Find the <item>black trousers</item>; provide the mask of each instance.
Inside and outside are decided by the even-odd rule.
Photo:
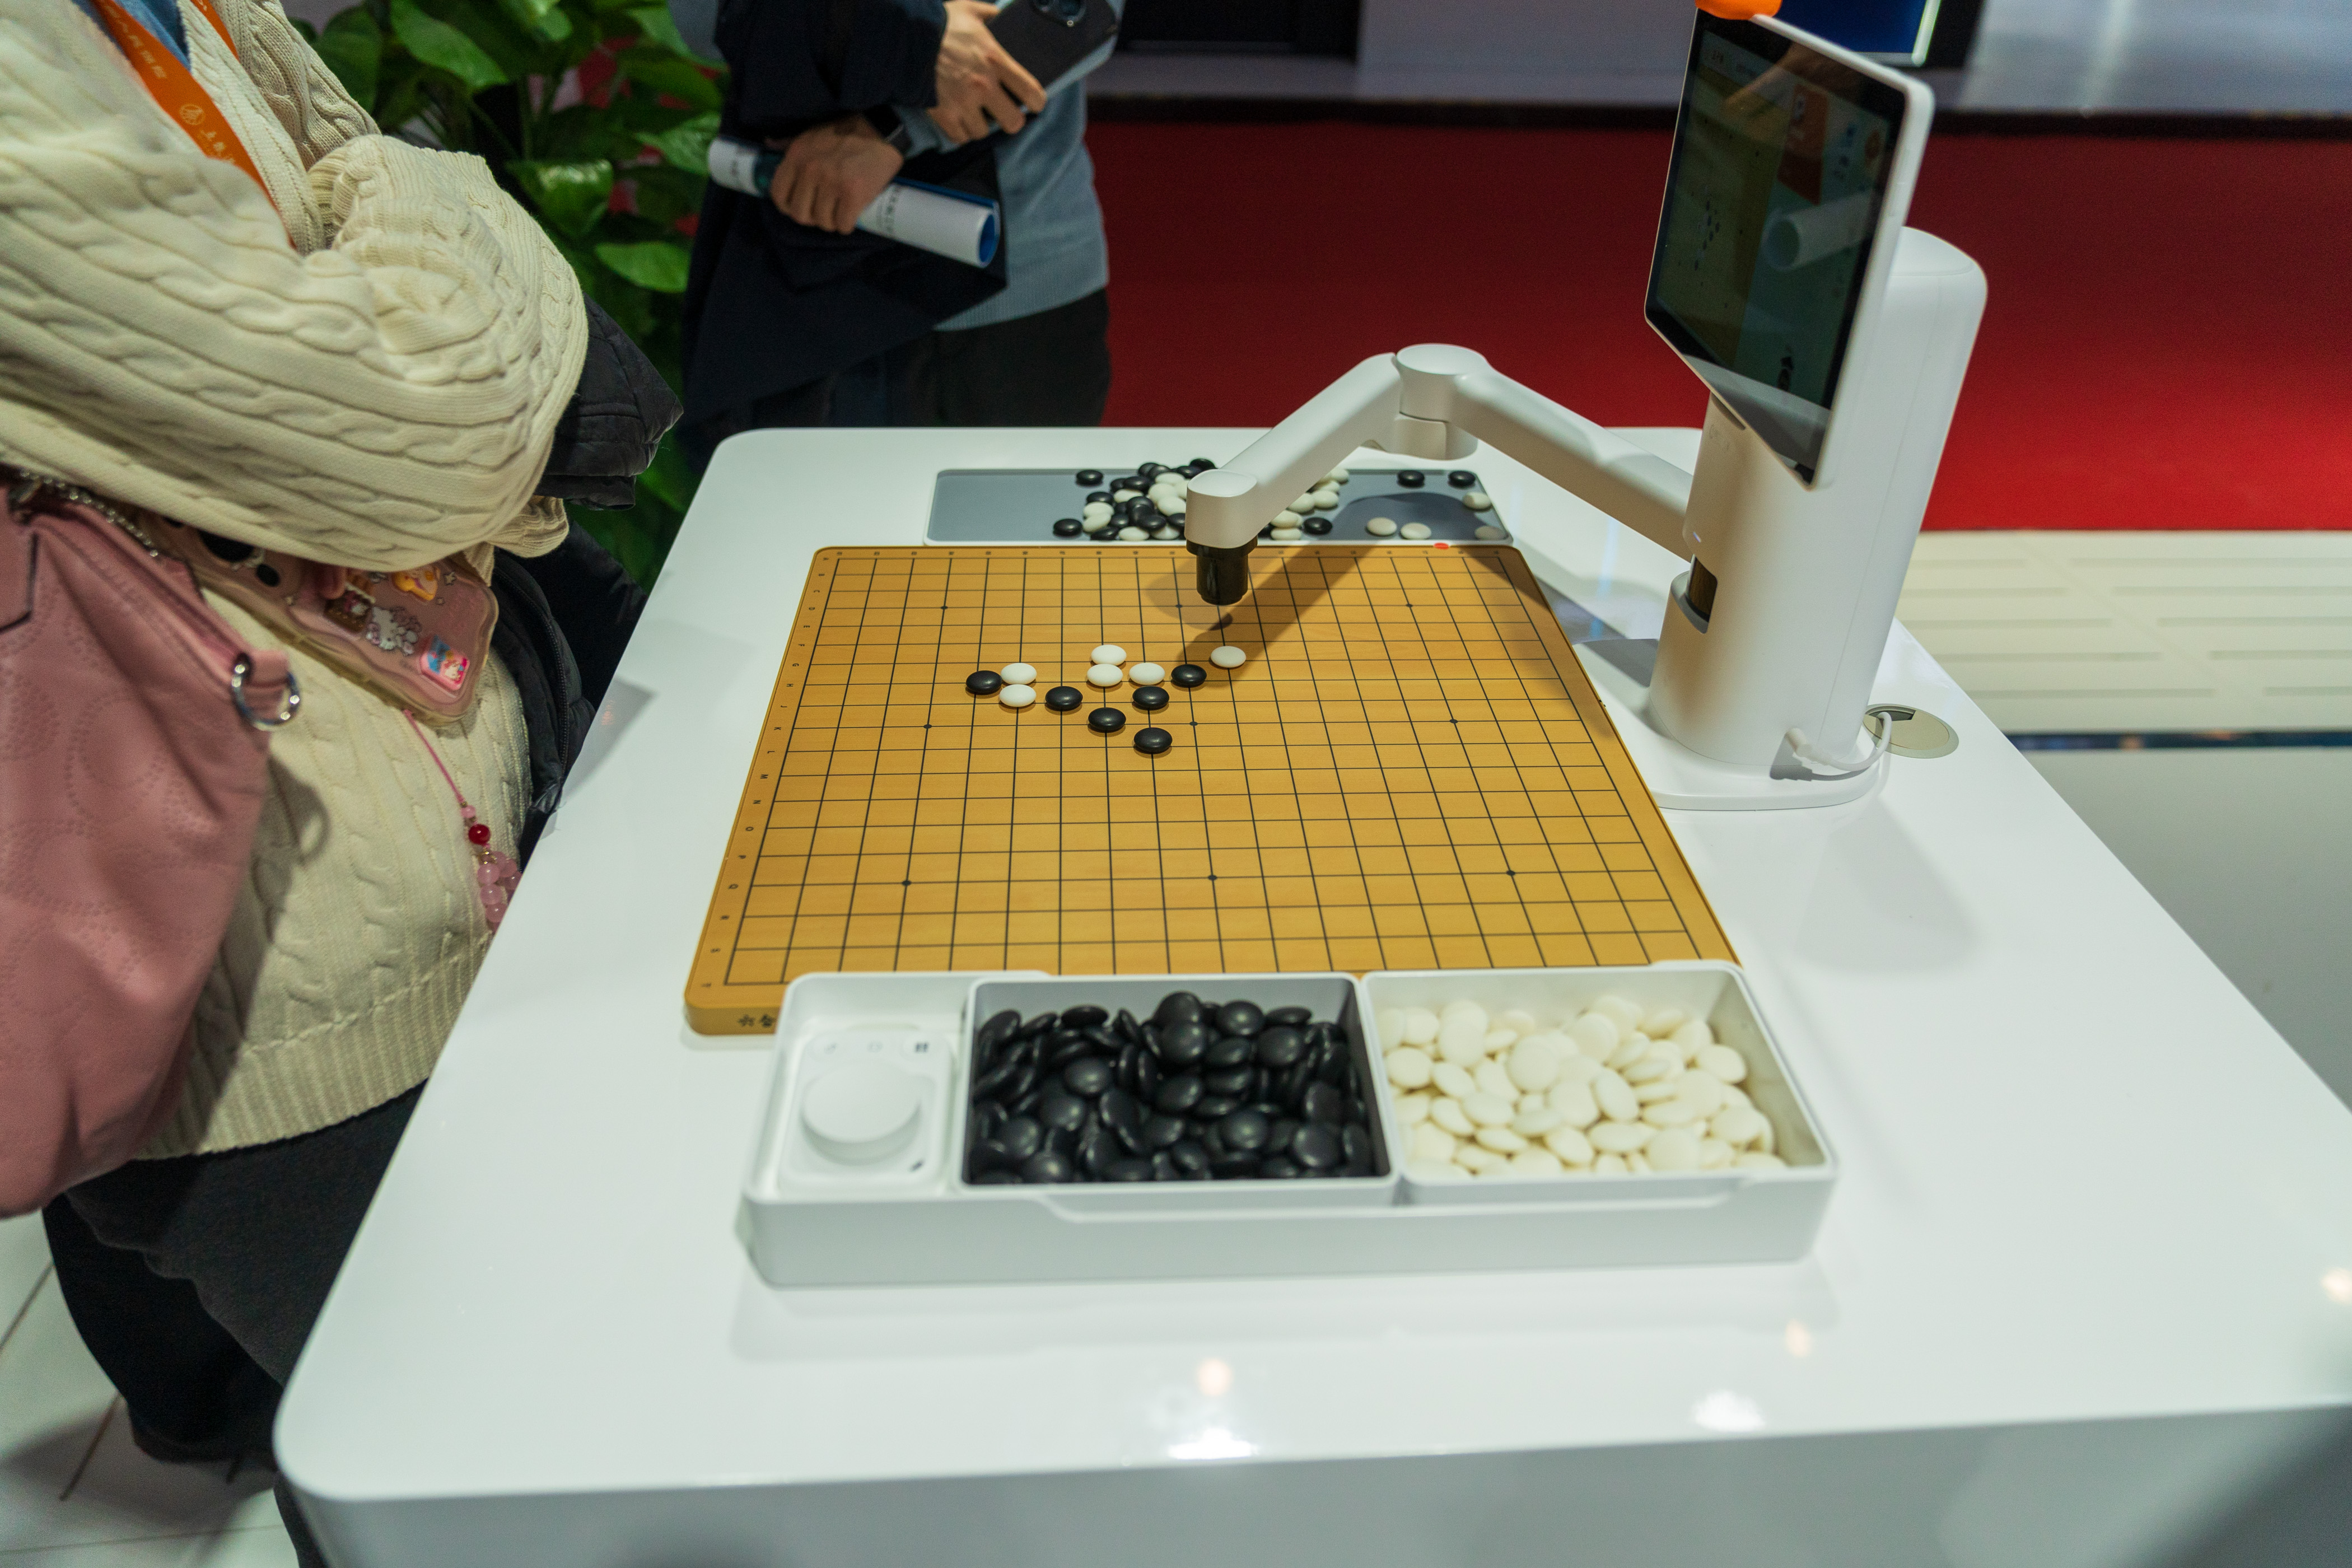
[[[935,331],[809,384],[761,399],[680,433],[690,455],[702,463],[726,437],[757,428],[835,426],[1097,426],[1103,416],[1111,383],[1107,290],[1098,290],[1069,304],[1001,323],[956,331]]]
[[[86,1345],[117,1388],[137,1429],[174,1447],[234,1452],[260,1449],[279,1396],[422,1091],[416,1089],[356,1118],[300,1137],[220,1153],[136,1162],[79,1185],[46,1206],[44,1220],[62,1295]],[[277,1498],[299,1562],[311,1568],[326,1562],[282,1479]]]

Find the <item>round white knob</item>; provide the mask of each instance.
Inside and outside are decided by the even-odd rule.
[[[905,1148],[915,1133],[920,1109],[920,1086],[917,1079],[891,1067],[877,1062],[856,1062],[826,1075],[810,1087],[803,1098],[800,1120],[813,1145],[827,1157],[846,1163],[869,1163],[883,1160]]]

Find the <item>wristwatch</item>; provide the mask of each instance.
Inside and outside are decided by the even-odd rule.
[[[904,157],[911,154],[912,138],[909,130],[898,111],[887,104],[863,110],[864,117],[883,139]]]

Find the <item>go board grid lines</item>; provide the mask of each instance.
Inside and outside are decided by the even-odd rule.
[[[1506,547],[1260,549],[1251,595],[1223,614],[1197,601],[1181,549],[936,548],[825,550],[814,562],[687,992],[695,1027],[722,1033],[770,1028],[783,984],[805,972],[1030,968],[1066,973],[1577,965],[1732,954],[1518,554]],[[1081,681],[1087,649],[1105,640],[1160,664],[1197,663],[1227,640],[1251,656],[1150,717],[1179,742],[1156,760],[1040,705],[1018,712],[963,692],[963,675],[1021,658],[1040,668],[1038,686]],[[1133,686],[1125,682],[1097,699],[1126,709]]]

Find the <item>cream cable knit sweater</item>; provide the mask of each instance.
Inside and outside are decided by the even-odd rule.
[[[156,107],[108,37],[66,0],[0,0],[0,458],[229,536],[344,564],[396,569],[492,542],[536,554],[562,539],[562,508],[530,497],[586,349],[583,301],[569,267],[476,159],[421,150],[378,134],[270,0],[218,0],[236,54],[192,5],[182,5],[194,73],[236,129],[270,189],[268,198],[236,167],[206,159]],[[197,1046],[182,1106],[147,1156],[214,1151],[289,1137],[350,1118],[422,1081],[437,1056],[488,943],[456,801],[399,710],[299,651],[289,651],[307,696],[299,719],[272,740],[271,781],[249,875],[196,1014]],[[528,787],[523,722],[512,680],[493,658],[468,722],[428,733],[499,845],[512,851]],[[222,614],[257,646],[282,646],[256,622],[216,600]]]

